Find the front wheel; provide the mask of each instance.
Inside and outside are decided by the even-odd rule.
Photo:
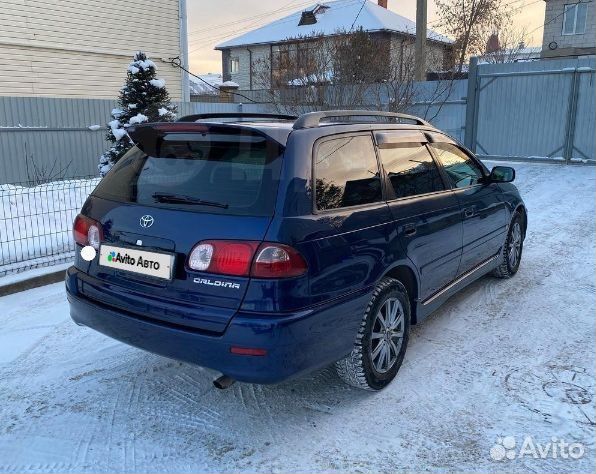
[[[512,219],[504,246],[500,257],[501,261],[500,265],[493,272],[494,276],[501,278],[510,278],[518,271],[521,261],[524,237],[523,224],[523,219],[520,213],[518,211]]]
[[[399,281],[392,278],[385,278],[376,287],[362,319],[361,325],[352,351],[347,357],[337,362],[336,367],[339,376],[347,383],[358,388],[369,390],[379,390],[387,386],[395,377],[403,361],[407,345],[410,328],[410,303],[406,289]]]

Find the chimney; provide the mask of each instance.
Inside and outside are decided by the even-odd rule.
[[[387,9],[388,0],[378,0],[378,4],[379,6],[384,8]]]

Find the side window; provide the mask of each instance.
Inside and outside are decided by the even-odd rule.
[[[396,197],[399,198],[429,193],[443,190],[444,188],[438,169],[425,145],[420,143],[405,143],[389,148],[384,148],[380,150],[381,160],[395,193]]]
[[[483,176],[482,169],[461,150],[455,145],[448,143],[434,143],[430,145],[436,153],[446,172],[453,186],[457,188],[460,188],[478,184]]]
[[[364,135],[360,136],[348,136],[325,141],[317,147],[314,166],[316,209],[321,210],[326,210],[377,202],[382,200],[381,182],[372,137]]]

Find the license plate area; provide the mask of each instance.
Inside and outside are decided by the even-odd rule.
[[[149,251],[143,249],[131,248],[107,245],[101,245],[99,255],[99,265],[121,271],[158,279],[162,281],[171,281],[173,277],[174,258],[174,254]]]

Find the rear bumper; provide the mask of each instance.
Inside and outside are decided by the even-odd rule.
[[[363,290],[349,298],[316,308],[279,315],[239,312],[234,316],[225,332],[220,335],[211,335],[192,329],[143,318],[105,305],[98,301],[88,299],[77,291],[77,275],[81,272],[72,266],[67,272],[66,285],[71,317],[76,323],[87,326],[124,343],[167,357],[211,368],[240,381],[256,383],[275,383],[306,372],[326,366],[350,353],[364,311],[370,296],[369,290]],[[233,346],[267,349],[266,356],[248,356],[232,354],[229,349]]]

